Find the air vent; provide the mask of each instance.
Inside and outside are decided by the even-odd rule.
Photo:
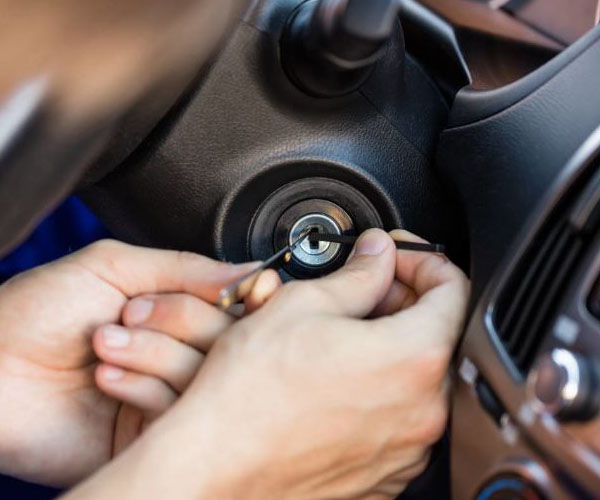
[[[516,367],[524,374],[528,372],[542,340],[546,333],[561,298],[578,261],[584,252],[589,235],[595,231],[597,224],[600,194],[600,176],[596,176],[584,189],[574,189],[568,199],[562,201],[540,230],[520,261],[500,295],[494,315],[494,323],[499,336]]]
[[[546,234],[543,235],[533,251],[523,259],[508,286],[503,293],[496,312],[496,327],[501,339],[516,365],[523,372],[527,371],[546,328],[548,320],[566,281],[583,247],[582,241],[575,236],[564,220]]]

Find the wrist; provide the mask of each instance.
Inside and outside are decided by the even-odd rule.
[[[161,500],[165,498],[176,498],[180,500],[238,500],[263,500],[270,496],[253,491],[249,494],[249,489],[254,490],[257,485],[245,471],[249,470],[222,446],[217,446],[210,427],[202,423],[202,419],[194,419],[194,429],[189,428],[189,418],[179,421],[173,412],[155,423],[128,449],[90,479],[68,494],[61,500],[103,500],[114,497],[124,500]]]
[[[139,459],[145,470],[139,477],[154,475],[155,486],[160,493],[155,498],[177,498],[181,500],[239,500],[264,500],[269,497],[262,488],[255,494],[254,490],[260,488],[255,479],[261,475],[256,473],[255,461],[233,449],[231,441],[235,441],[234,433],[223,429],[215,415],[207,408],[179,407],[151,427],[143,438],[145,440]],[[189,417],[190,413],[196,415],[192,422]],[[147,491],[142,484],[142,491]],[[148,499],[147,495],[139,498]]]
[[[166,429],[162,422],[157,422],[158,425],[151,427],[139,442],[139,446],[131,460],[138,469],[139,484],[135,485],[135,496],[130,500],[147,500],[149,492],[152,491],[152,497],[157,499],[174,498],[181,500],[208,500],[217,498],[227,500],[235,498],[229,491],[231,485],[226,478],[226,471],[214,463],[214,456],[210,443],[194,434],[190,435],[181,428],[172,428]],[[146,478],[151,478],[152,484],[150,488],[146,482]]]

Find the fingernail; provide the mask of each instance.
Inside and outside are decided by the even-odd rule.
[[[133,299],[127,307],[127,313],[126,315],[127,323],[133,325],[140,325],[147,321],[151,314],[153,310],[154,306],[154,302],[150,300],[144,299]]]
[[[380,255],[385,250],[389,243],[388,240],[389,237],[383,231],[373,230],[374,231],[369,231],[360,237],[355,247],[354,256],[373,256]]]
[[[130,333],[125,329],[114,325],[110,325],[103,328],[102,332],[102,336],[103,342],[107,347],[112,348],[123,348],[129,345],[130,341]]]
[[[124,371],[120,368],[109,366],[105,366],[102,371],[102,375],[104,379],[111,381],[116,381],[122,379],[124,375]]]

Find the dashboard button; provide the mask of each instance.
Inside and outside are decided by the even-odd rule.
[[[600,278],[593,289],[588,301],[588,306],[593,315],[600,319]]]
[[[475,498],[475,500],[543,500],[543,498],[536,488],[520,477],[516,476],[501,476],[492,480],[482,488]]]
[[[505,413],[505,409],[504,407],[493,390],[489,385],[486,380],[479,376],[475,383],[475,391],[479,401],[484,410],[490,415],[497,425],[500,425],[501,419]]]
[[[527,389],[530,402],[536,411],[548,413],[554,416],[561,421],[585,421],[597,414],[599,409],[598,378],[596,367],[593,362],[583,355],[577,354],[565,349],[554,349],[539,358],[535,364],[528,379]]]

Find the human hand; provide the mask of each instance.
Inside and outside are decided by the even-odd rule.
[[[0,287],[0,409],[0,471],[32,481],[59,486],[69,485],[80,480],[110,459],[116,449],[121,449],[132,437],[132,430],[150,414],[134,410],[103,394],[94,383],[94,371],[98,361],[92,349],[91,335],[100,325],[118,322],[123,308],[129,299],[143,293],[184,292],[196,296],[195,304],[203,310],[196,318],[195,332],[198,341],[209,342],[235,319],[212,308],[222,287],[245,273],[253,265],[231,266],[192,254],[138,248],[112,241],[103,241],[58,261],[23,274]],[[105,379],[115,375],[108,369],[103,372]]]
[[[121,324],[110,324],[99,327],[93,335],[94,352],[101,361],[95,372],[97,385],[105,394],[123,403],[116,420],[114,429],[113,454],[118,454],[132,443],[149,424],[167,410],[187,387],[196,375],[206,354],[219,336],[233,322],[234,317],[219,310],[210,302],[186,293],[147,294],[132,298],[123,309]],[[276,270],[266,270],[261,273],[249,289],[244,301],[243,314],[249,314],[261,307],[283,284]]]
[[[282,500],[344,498],[391,500],[426,466],[431,444],[438,440],[445,428],[448,410],[447,368],[464,319],[469,287],[464,274],[442,256],[410,252],[396,252],[392,240],[379,230],[363,236],[353,257],[344,269],[322,280],[286,285],[258,312],[234,324],[215,344],[196,379],[175,406],[114,464],[75,494],[90,499],[110,475],[124,498],[198,498]],[[137,472],[133,480],[128,462]]]

